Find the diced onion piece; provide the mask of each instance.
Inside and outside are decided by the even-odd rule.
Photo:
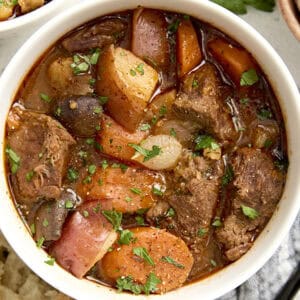
[[[159,154],[153,157],[148,160],[144,161],[144,156],[138,152],[131,158],[136,161],[137,161],[143,165],[150,169],[155,170],[171,169],[176,166],[178,160],[180,156],[182,151],[182,147],[180,143],[174,137],[167,135],[156,135],[154,136],[149,136],[148,138],[141,142],[140,146],[148,150],[152,150],[152,146],[158,146],[161,150]]]

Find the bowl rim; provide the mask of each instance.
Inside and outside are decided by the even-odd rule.
[[[286,186],[283,196],[272,218],[249,251],[239,260],[220,271],[202,280],[168,293],[162,296],[134,296],[126,294],[116,294],[115,290],[94,284],[86,280],[78,280],[58,266],[50,267],[42,263],[47,259],[46,253],[36,248],[30,235],[16,211],[15,207],[11,201],[0,201],[0,227],[4,235],[16,252],[33,271],[46,281],[56,288],[76,299],[96,299],[101,295],[102,299],[150,299],[159,297],[165,300],[186,297],[193,299],[198,299],[199,292],[203,292],[205,299],[213,299],[222,295],[240,285],[261,268],[277,249],[293,224],[300,206],[300,184],[298,187],[296,179],[300,176],[300,172],[296,166],[296,155],[292,152],[300,147],[300,142],[292,138],[292,125],[300,129],[300,99],[297,87],[287,68],[279,56],[267,41],[254,29],[248,24],[237,16],[213,3],[205,0],[177,0],[176,10],[203,20],[197,10],[201,11],[202,15],[211,14],[216,18],[220,18],[217,23],[209,22],[219,29],[224,23],[240,29],[233,34],[235,40],[243,45],[254,41],[253,49],[258,49],[265,55],[261,54],[266,61],[271,60],[273,65],[265,64],[269,71],[268,75],[274,73],[283,83],[281,87],[272,83],[272,75],[270,79],[282,109],[283,115],[289,114],[295,116],[293,123],[285,117],[286,130],[288,134],[289,158],[293,157],[293,163],[289,168]],[[83,2],[54,18],[38,30],[20,49],[5,69],[0,81],[0,97],[4,103],[4,108],[0,113],[0,136],[3,149],[4,149],[5,123],[7,113],[18,86],[39,56],[47,50],[54,43],[48,42],[44,45],[40,42],[45,34],[53,42],[71,29],[91,19],[90,15],[102,15],[136,7],[139,4],[147,7],[170,10],[175,7],[173,0],[127,0],[126,3],[115,0],[95,0]],[[10,198],[4,171],[4,158],[0,168],[0,198]],[[22,71],[17,70],[19,66],[32,51],[36,52],[36,59],[28,58]],[[278,220],[280,214],[284,216],[275,232],[275,219]],[[289,200],[287,189],[293,197],[288,206],[284,206],[283,202]],[[285,108],[283,96],[289,98],[289,106]],[[243,43],[244,33],[249,40]],[[76,16],[82,16],[81,21],[76,20]],[[260,246],[263,242],[267,245],[264,249]],[[228,282],[231,272],[234,276]],[[105,12],[96,10],[100,7]],[[259,59],[255,57],[261,66],[262,64]],[[90,16],[82,17],[85,13]],[[85,291],[89,292],[88,297]],[[13,229],[14,234],[10,234]]]
[[[4,21],[0,21],[0,35],[5,32],[9,32],[9,31],[18,29],[23,26],[27,25],[27,24],[36,22],[36,21],[48,16],[49,15],[60,7],[64,5],[64,0],[52,0],[52,1],[39,7],[36,9],[25,14],[12,19],[6,20]]]

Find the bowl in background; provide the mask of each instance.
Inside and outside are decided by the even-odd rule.
[[[47,253],[37,247],[12,202],[5,174],[3,154],[0,166],[0,227],[9,243],[28,266],[42,278],[56,288],[75,299],[104,300],[158,299],[163,300],[200,299],[215,299],[241,284],[261,268],[272,255],[286,236],[296,217],[300,206],[300,186],[297,181],[300,176],[300,157],[297,153],[300,146],[300,140],[297,135],[300,127],[300,99],[297,87],[287,68],[281,59],[266,40],[249,25],[234,14],[211,2],[202,0],[164,0],[128,0],[124,1],[114,0],[94,0],[84,2],[54,18],[40,29],[24,44],[11,61],[4,72],[0,81],[0,97],[1,101],[0,122],[0,135],[2,150],[4,152],[5,124],[10,106],[19,87],[28,72],[45,51],[67,32],[80,25],[99,16],[135,8],[139,5],[152,8],[174,11],[190,15],[215,26],[236,40],[251,52],[264,71],[270,82],[279,101],[285,121],[288,144],[288,152],[290,164],[283,196],[273,216],[250,250],[240,259],[222,270],[200,281],[187,285],[163,295],[137,296],[125,293],[119,294],[115,290],[84,279],[79,280],[56,264],[52,267],[44,263],[47,259]]]

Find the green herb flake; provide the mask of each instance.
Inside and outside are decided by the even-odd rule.
[[[144,288],[143,285],[138,284],[133,281],[132,277],[128,276],[124,277],[124,275],[116,280],[116,287],[118,290],[118,292],[126,291],[130,291],[136,295],[137,295],[141,294]]]
[[[105,170],[109,165],[107,161],[108,160],[103,160],[101,164],[103,170]]]
[[[51,101],[51,98],[46,94],[44,93],[40,93],[40,99],[45,102],[48,103],[52,102]]]
[[[219,144],[210,136],[206,135],[201,135],[197,137],[195,141],[196,144],[195,149],[197,151],[199,150],[208,148],[212,150],[215,150],[220,148]]]
[[[101,105],[103,105],[107,103],[108,101],[108,97],[106,96],[101,96],[98,98]]]
[[[142,194],[142,191],[138,188],[133,188],[135,187],[131,188],[130,187],[130,191],[135,194],[140,195]]]
[[[155,185],[152,187],[152,193],[155,195],[159,196],[163,196],[163,193],[160,187],[161,186]]]
[[[169,208],[166,214],[166,217],[174,217],[176,213],[175,214],[175,210],[171,207],[172,208]]]
[[[26,177],[25,175],[26,178],[26,181],[29,182],[31,182],[34,176],[35,172],[32,170],[33,171],[28,171],[30,172],[26,173]]]
[[[141,75],[144,75],[144,67],[143,69],[144,65],[142,62],[141,64],[140,64],[136,67],[136,71]]]
[[[184,265],[181,264],[177,262],[172,258],[168,256],[164,256],[160,259],[163,261],[173,265],[178,268],[183,269],[185,268]]]
[[[87,176],[87,178],[86,176],[82,182],[84,183],[82,184],[90,184],[92,181],[92,177],[91,176]]]
[[[44,236],[43,238],[42,236],[41,239],[40,237],[36,243],[37,247],[40,248],[42,247],[45,240]]]
[[[150,272],[149,277],[148,275],[147,280],[144,286],[144,291],[146,295],[150,295],[148,294],[153,293],[157,290],[157,284],[160,284],[162,282],[154,273]]]
[[[135,218],[137,225],[142,226],[146,225],[145,224],[145,221],[143,217],[141,216],[136,216]]]
[[[171,128],[170,131],[170,135],[174,137],[178,136],[177,135],[177,134],[174,128]]]
[[[87,159],[88,155],[89,154],[85,151],[81,150],[78,152],[78,155],[80,158],[84,160]]]
[[[95,107],[93,111],[95,115],[96,114],[101,114],[103,112],[103,108],[101,106],[99,107]]]
[[[240,84],[242,86],[251,86],[260,80],[257,74],[255,69],[250,69],[250,70],[243,72],[241,77]]]
[[[216,267],[217,265],[216,261],[212,259],[211,258],[210,262],[213,267]]]
[[[152,150],[149,150],[144,148],[139,145],[131,143],[130,143],[127,145],[135,149],[136,151],[144,156],[144,160],[143,161],[145,162],[158,155],[161,154],[162,151],[160,147],[156,145],[154,145],[152,146]]]
[[[158,122],[158,117],[157,116],[153,116],[153,118],[151,120],[151,124],[154,125]]]
[[[151,257],[150,256],[147,250],[143,247],[136,247],[134,248],[133,249],[133,254],[140,257],[146,261],[149,265],[154,266],[155,266],[155,264]]]
[[[130,69],[130,75],[132,76],[136,76],[136,71],[134,69]]]
[[[51,257],[49,257],[49,259],[43,262],[51,266],[53,266],[55,262],[55,258]]]
[[[10,165],[11,170],[12,174],[16,174],[16,173],[19,168],[21,161],[20,157],[19,157],[15,151],[14,151],[9,147],[7,147],[5,151],[9,159]]]
[[[85,218],[87,218],[89,216],[89,212],[86,210],[85,209],[82,213]]]
[[[199,228],[198,233],[197,231],[197,235],[200,237],[203,237],[208,231],[208,229],[204,228]]]
[[[263,109],[265,108],[261,109],[260,109],[257,115],[260,120],[262,120],[271,119],[272,117],[273,116],[271,111],[267,109]]]
[[[86,140],[86,144],[90,145],[94,145],[95,141],[93,138],[87,138]]]
[[[234,178],[234,172],[232,166],[229,164],[227,164],[225,171],[225,173],[222,177],[221,179],[221,183],[223,187],[227,186]]]
[[[48,227],[49,223],[49,221],[45,218],[42,223],[43,227]]]
[[[100,50],[98,47],[91,56],[90,58],[90,62],[92,65],[96,65],[98,61],[100,54]]]
[[[200,85],[199,84],[198,80],[194,79],[192,82],[192,88],[196,88]]]
[[[36,232],[36,228],[34,223],[30,225],[30,230],[33,236]]]
[[[127,196],[126,195],[125,200],[127,203],[128,203],[132,201],[133,199],[131,197]]]
[[[97,170],[97,166],[92,164],[93,165],[89,165],[88,168],[88,173],[92,175],[95,174],[96,170]]]
[[[249,218],[253,220],[257,218],[259,215],[259,213],[254,209],[250,207],[243,205],[241,205],[241,208],[244,215]]]
[[[73,209],[74,207],[73,201],[68,199],[68,200],[65,201],[65,208],[68,209]]]
[[[141,124],[139,127],[139,130],[142,131],[147,131],[151,129],[151,125],[147,123],[143,123],[145,124]]]
[[[129,245],[133,240],[134,242],[134,236],[133,232],[129,231],[131,230],[125,229],[127,230],[122,230],[120,233],[120,237],[118,241],[119,244],[122,245]]]
[[[58,117],[60,117],[62,112],[62,111],[61,107],[57,107],[55,111],[55,115]]]
[[[116,231],[120,230],[121,226],[122,216],[123,216],[121,212],[118,212],[114,210],[103,210],[102,213],[108,221],[112,224],[115,231]]]
[[[219,217],[216,217],[213,222],[212,225],[212,226],[217,227],[221,227],[223,224]]]
[[[75,182],[77,180],[79,176],[78,171],[72,168],[69,168],[67,172],[67,176],[68,178],[71,182]]]
[[[95,84],[96,82],[96,79],[94,78],[90,78],[89,80],[89,84],[92,88]]]
[[[166,115],[167,111],[167,107],[164,105],[162,105],[159,110],[159,114],[161,117],[165,115]]]

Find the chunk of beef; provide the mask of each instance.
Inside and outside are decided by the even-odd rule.
[[[190,274],[190,278],[193,278],[205,270],[207,271],[211,266],[210,261],[213,257],[216,250],[213,244],[208,245],[210,242],[211,228],[211,224],[219,196],[219,188],[221,177],[223,173],[223,165],[222,161],[215,161],[199,157],[193,157],[191,152],[185,151],[174,172],[174,178],[176,194],[171,195],[168,199],[169,204],[174,208],[176,215],[168,228],[175,234],[180,236],[187,244],[191,250],[195,260],[193,268]],[[204,258],[203,251],[212,252]]]
[[[82,29],[73,33],[63,40],[62,44],[65,49],[70,52],[80,52],[94,48],[102,48],[113,43],[117,42],[120,38],[124,36],[127,25],[122,20],[118,19],[107,19],[88,27],[85,27]]]
[[[216,68],[211,64],[207,63],[196,71],[185,77],[181,86],[181,90],[175,101],[173,108],[178,115],[180,117],[198,122],[204,130],[215,136],[221,140],[228,140],[232,141],[236,139],[237,135],[229,112],[226,107],[225,100],[229,94],[229,90],[228,87],[222,84],[218,76]]]
[[[63,128],[61,124],[46,115],[22,110],[18,108],[14,108],[14,113],[19,116],[20,123],[15,129],[9,132],[8,139],[8,145],[20,158],[20,165],[13,179],[14,190],[19,202],[29,204],[35,201],[37,197],[56,198],[60,195],[60,189],[65,170],[65,166],[68,154],[69,147],[76,143],[71,135]]]
[[[232,210],[230,215],[225,218],[223,227],[216,231],[217,239],[224,245],[227,258],[232,261],[237,259],[246,252],[251,246],[255,238],[260,232],[271,217],[282,194],[284,181],[284,177],[282,173],[276,169],[271,157],[267,154],[258,149],[248,148],[241,148],[235,155],[232,160],[232,164],[235,176],[233,184],[236,189],[236,193],[232,202]],[[258,213],[258,217],[251,219],[243,214],[242,209],[242,205],[255,209]]]

